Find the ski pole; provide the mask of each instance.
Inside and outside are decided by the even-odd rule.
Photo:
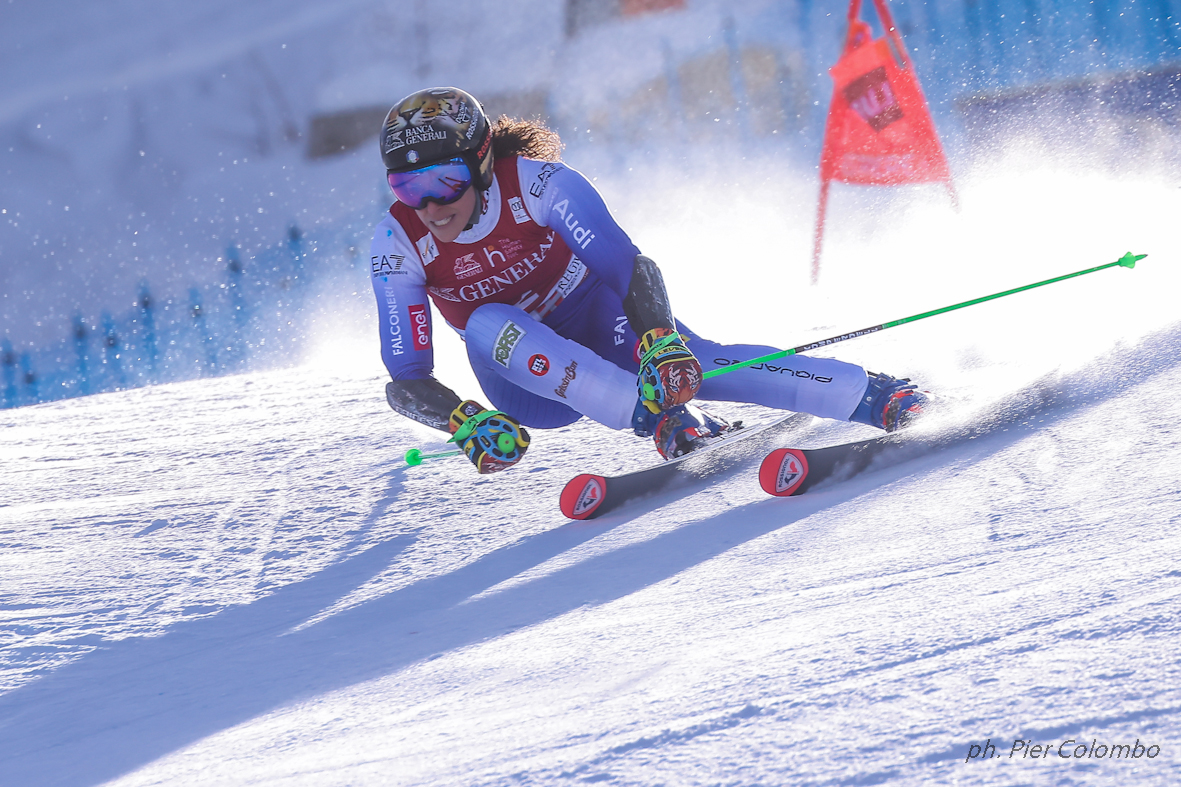
[[[1146,257],[1145,253],[1138,256],[1128,252],[1117,261],[1017,288],[963,302],[942,308],[809,343],[788,350],[780,351],[706,372],[702,378],[709,378],[739,369],[774,360],[881,331],[890,328],[1017,293],[1116,266],[1120,266],[1133,269],[1136,262]]]
[[[409,466],[416,466],[421,465],[423,461],[430,459],[442,458],[457,455],[463,452],[456,450],[452,450],[429,454],[424,454],[419,448],[412,448],[406,452],[404,459]]]

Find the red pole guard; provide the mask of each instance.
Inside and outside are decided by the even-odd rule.
[[[812,285],[817,285],[819,276],[821,251],[826,218],[826,212],[829,189],[831,181],[827,179],[822,179],[821,184],[818,208],[817,220],[814,232],[814,243],[812,259],[812,276],[811,281]]]
[[[861,0],[850,0],[850,5],[848,13],[848,19],[850,23],[858,19],[860,11]]]
[[[901,59],[904,68],[914,73],[914,67],[907,50],[897,29],[887,6],[885,0],[873,0],[876,9],[883,24]],[[953,209],[957,212],[961,211],[958,194],[953,182],[950,177],[945,183]],[[934,141],[942,157],[946,158],[941,141],[937,135]],[[918,85],[916,74],[915,79]]]
[[[958,193],[951,179],[950,178],[945,182],[953,209],[958,213],[961,209]]]
[[[902,61],[902,66],[914,74],[914,67],[908,52],[893,20],[885,0],[873,0],[875,8],[884,27]],[[960,203],[957,191],[950,177],[945,183],[953,209],[958,213],[960,210]],[[941,141],[936,135],[935,142],[940,154],[946,158]],[[855,6],[859,8],[860,0],[851,0],[850,13],[853,14]]]
[[[894,44],[902,61],[904,67],[913,71],[913,66],[902,39],[894,23],[888,8],[884,0],[873,0],[875,6],[886,33]]]

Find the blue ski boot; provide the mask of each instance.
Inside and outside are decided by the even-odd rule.
[[[921,415],[924,406],[928,401],[928,397],[917,390],[917,386],[910,383],[909,378],[897,379],[884,374],[868,373],[869,377],[865,393],[849,420],[881,428],[888,433],[907,426]]]
[[[641,399],[637,404],[632,421],[633,429],[638,437],[653,437],[657,449],[665,459],[671,459],[684,455],[705,445],[709,439],[729,430],[741,426],[738,422],[733,426],[723,419],[709,414],[693,404],[679,405],[664,411],[653,413]]]

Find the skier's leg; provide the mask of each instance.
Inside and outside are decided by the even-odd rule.
[[[638,401],[637,375],[639,366],[638,347],[640,343],[631,326],[621,299],[614,291],[595,282],[574,305],[569,300],[545,320],[557,333],[591,349],[595,355],[609,361],[624,372],[630,384],[628,394],[635,405],[630,425],[637,436],[654,437],[657,448],[667,459],[691,449],[689,445],[699,438],[718,434],[729,427],[728,423],[692,404],[685,404],[654,413]]]
[[[745,402],[841,420],[848,420],[866,390],[867,374],[861,367],[840,361],[793,355],[785,361],[746,368],[705,380],[696,398],[707,400]],[[563,305],[545,321],[563,336],[571,337],[632,375],[632,392],[639,359],[635,356],[638,339],[629,324],[622,301],[616,293],[605,287],[587,287],[583,301]],[[721,345],[698,336],[678,320],[678,330],[688,341],[687,345],[706,371],[778,351],[772,347],[752,345]]]
[[[545,321],[558,335],[571,339],[588,348],[598,356],[635,376],[638,370],[637,337],[630,326],[620,296],[597,279],[592,272],[587,281],[579,287],[574,296],[559,306]]]
[[[794,355],[774,362],[758,364],[706,379],[698,395],[701,399],[752,403],[839,420],[848,420],[866,390],[867,375],[863,367],[833,359]],[[776,352],[777,348],[755,345],[721,345],[698,336],[680,323],[679,332],[689,340],[687,346],[696,355],[706,373],[742,361]]]
[[[787,362],[759,365],[704,380],[698,399],[755,403],[771,407],[842,420],[850,418],[866,389],[867,374],[861,367],[840,361],[792,355]],[[634,393],[638,359],[635,355],[638,339],[628,323],[622,302],[617,294],[605,287],[588,288],[578,304],[565,303],[546,320],[560,334],[574,339],[630,373]],[[698,336],[678,321],[678,331],[689,340],[687,345],[706,371],[774,352],[777,348],[752,345],[721,345]]]
[[[492,370],[473,366],[476,378],[494,408],[509,414],[523,425],[531,428],[548,429],[557,428],[571,424],[581,418],[581,414],[564,404],[549,400],[520,388]]]
[[[473,311],[465,328],[465,339],[470,362],[482,387],[494,405],[528,426],[546,428],[572,423],[579,413],[614,429],[629,428],[637,400],[635,375],[600,357],[583,345],[558,335],[552,328],[536,321],[519,308],[503,304],[486,304]]]

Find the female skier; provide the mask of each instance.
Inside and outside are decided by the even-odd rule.
[[[730,426],[691,403],[694,398],[742,402],[869,424],[892,431],[920,412],[925,399],[908,381],[867,373],[859,366],[831,359],[794,356],[782,366],[759,364],[705,380],[702,372],[777,351],[764,345],[719,345],[697,335],[674,319],[659,269],[615,222],[600,195],[582,174],[561,163],[559,136],[538,123],[505,119],[490,123],[478,101],[462,90],[448,87],[418,91],[394,105],[384,121],[379,144],[395,202],[376,228],[371,248],[371,275],[379,311],[382,358],[393,380],[386,385],[387,401],[396,412],[449,433],[480,473],[496,472],[519,462],[529,445],[527,427],[558,428],[585,416],[613,429],[631,428],[640,437],[652,437],[664,458],[682,455]],[[433,377],[432,321],[428,295],[445,321],[463,336],[471,366],[493,409],[460,397]]]

